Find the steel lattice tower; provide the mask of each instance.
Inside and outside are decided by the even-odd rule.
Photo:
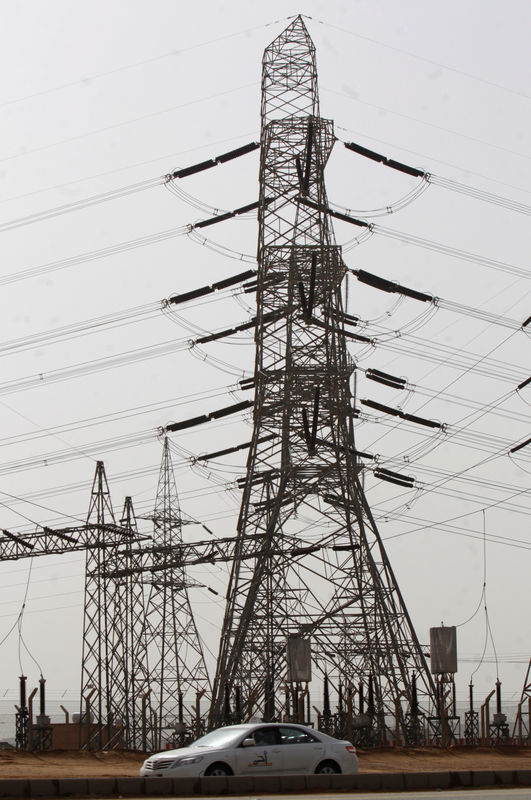
[[[86,525],[94,531],[94,544],[86,552],[81,691],[81,703],[91,692],[95,695],[92,701],[92,708],[96,718],[96,734],[87,743],[86,747],[99,749],[112,746],[114,737],[113,726],[114,721],[122,724],[123,703],[124,667],[127,657],[124,639],[124,618],[121,612],[123,607],[120,602],[118,584],[104,576],[108,570],[116,568],[117,546],[108,546],[106,533],[117,529],[108,485],[103,462],[97,461]]]
[[[143,745],[142,712],[142,699],[149,688],[149,674],[147,645],[145,633],[145,605],[144,587],[135,570],[142,567],[146,558],[144,549],[139,548],[135,540],[138,534],[137,522],[131,497],[125,497],[120,525],[125,532],[130,534],[130,539],[116,552],[115,567],[118,573],[125,573],[120,577],[114,579],[114,595],[118,602],[115,612],[122,621],[121,627],[123,664],[116,674],[113,699],[115,716],[123,721],[124,735],[124,746],[129,749],[140,749]]]
[[[319,116],[315,48],[300,16],[265,51],[263,62],[254,427],[237,530],[237,540],[219,652],[210,724],[217,725],[227,716],[227,691],[238,689],[250,714],[255,709],[267,720],[285,715],[284,695],[288,677],[286,647],[290,635],[311,640],[313,665],[337,687],[366,685],[374,695],[375,725],[383,736],[387,715],[397,716],[405,735],[405,714],[411,695],[409,675],[415,672],[421,705],[435,694],[432,680],[359,479],[363,467],[354,447],[354,411],[351,382],[355,366],[346,349],[341,291],[345,268],[328,216],[323,172],[334,143],[333,123]]]
[[[201,642],[195,622],[189,596],[189,589],[197,585],[188,579],[184,567],[171,564],[175,561],[175,550],[182,542],[182,526],[185,522],[181,515],[170,452],[168,438],[165,437],[153,520],[154,524],[152,559],[157,570],[150,580],[150,587],[146,610],[146,638],[150,663],[150,683],[152,702],[157,721],[153,745],[154,749],[160,749],[163,743],[162,730],[179,731],[183,724],[189,727],[194,715],[194,706],[198,694],[211,696],[210,685]]]

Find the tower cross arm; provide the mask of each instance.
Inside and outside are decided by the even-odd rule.
[[[30,534],[17,535],[6,529],[2,529],[0,533],[0,560],[18,560],[22,558],[66,553],[85,550],[100,547],[117,547],[133,540],[139,542],[147,538],[116,525],[108,525],[98,526],[94,524],[82,524],[84,525],[55,529],[45,527]]]

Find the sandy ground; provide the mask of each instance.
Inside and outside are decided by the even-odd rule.
[[[358,752],[361,772],[410,772],[485,769],[531,769],[531,748],[508,746],[494,747],[455,747],[448,750],[433,748],[386,748]],[[12,751],[0,751],[0,778],[41,778],[137,776],[145,754],[126,752],[107,752],[91,753],[72,751],[56,751],[38,754],[20,753]]]

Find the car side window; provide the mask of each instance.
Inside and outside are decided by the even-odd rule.
[[[252,734],[256,745],[274,745],[278,744],[278,734],[276,728],[264,728],[255,730]]]
[[[320,741],[311,734],[305,731],[295,728],[281,726],[279,729],[280,739],[282,744],[290,745],[291,744],[302,744],[317,743]]]

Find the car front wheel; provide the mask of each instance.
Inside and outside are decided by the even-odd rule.
[[[207,768],[205,772],[205,776],[229,776],[233,774],[232,770],[228,765],[221,763],[214,763]]]
[[[335,762],[331,761],[322,761],[317,767],[314,774],[337,774],[341,772],[340,768]]]

